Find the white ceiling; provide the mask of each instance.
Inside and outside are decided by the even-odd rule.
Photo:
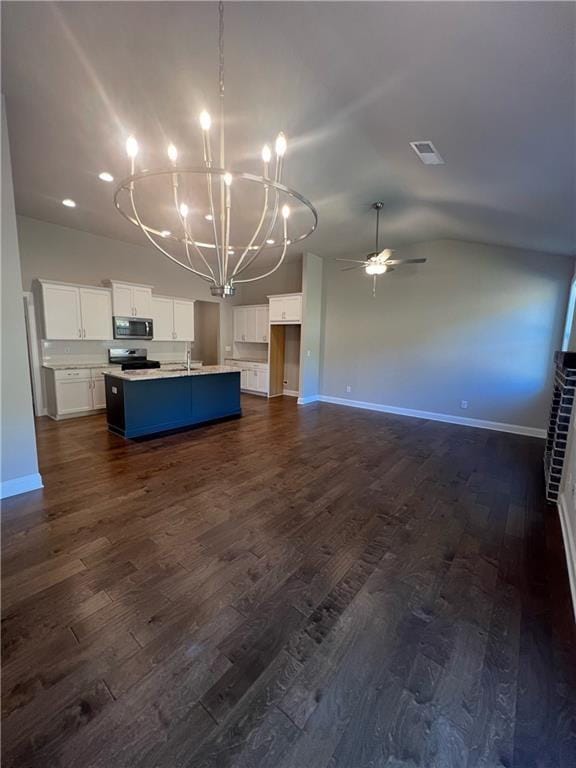
[[[355,3],[227,3],[225,19],[228,155],[236,169],[258,168],[259,148],[282,128],[289,138],[286,181],[312,200],[319,210],[320,226],[306,247],[319,255],[340,256],[364,253],[373,246],[372,201],[384,200],[383,244],[393,246],[436,238],[457,238],[567,254],[576,254],[575,3],[514,3]],[[112,206],[112,186],[98,180],[97,173],[106,169],[119,178],[127,173],[123,144],[132,131],[142,143],[146,166],[162,165],[167,140],[173,140],[194,165],[202,152],[196,118],[203,106],[216,112],[217,12],[215,3],[176,2],[44,3],[3,3],[3,90],[6,96],[18,213],[124,240],[143,242],[138,231],[122,219]],[[447,163],[443,166],[422,166],[408,141],[431,139]],[[63,197],[73,197],[79,206],[71,211],[60,204]]]

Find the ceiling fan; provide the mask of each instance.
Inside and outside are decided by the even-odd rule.
[[[373,277],[373,296],[376,292],[376,280],[377,276],[393,271],[395,267],[407,264],[425,263],[427,258],[401,259],[392,259],[393,249],[380,249],[379,238],[379,222],[380,212],[383,207],[383,203],[379,201],[372,204],[372,209],[376,210],[376,226],[375,251],[368,254],[365,259],[346,259],[340,258],[336,261],[351,262],[354,266],[344,268],[342,271],[349,271],[363,268],[366,274]]]

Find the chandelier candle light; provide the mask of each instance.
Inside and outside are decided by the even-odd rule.
[[[279,133],[275,141],[274,156],[270,147],[266,144],[261,151],[262,175],[229,170],[226,163],[224,121],[224,88],[223,3],[219,2],[219,134],[218,165],[214,163],[211,140],[212,118],[205,109],[200,113],[199,120],[203,149],[203,166],[191,167],[179,164],[179,151],[173,143],[166,148],[170,167],[136,172],[136,161],[140,148],[133,135],[126,141],[126,150],[130,163],[130,175],[119,184],[114,197],[115,206],[123,216],[140,229],[154,248],[176,264],[210,283],[211,295],[222,297],[234,295],[236,285],[262,279],[276,271],[284,261],[288,245],[304,240],[316,229],[318,220],[316,209],[305,197],[282,183],[283,167],[288,143],[283,133]],[[240,190],[235,197],[243,200],[245,208],[236,219],[245,230],[251,219],[242,245],[232,241],[232,188]],[[289,227],[290,210],[289,202],[298,204],[308,219],[305,228]],[[275,259],[262,266],[259,273],[241,277],[252,265],[254,273],[262,263],[261,255],[270,250],[280,251]],[[252,189],[260,190],[260,202],[248,203]],[[154,217],[163,216],[163,221],[156,223]]]

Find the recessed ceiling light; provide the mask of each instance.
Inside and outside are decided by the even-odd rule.
[[[110,173],[106,172],[101,172],[99,175],[99,179],[106,182],[113,182],[114,178]]]
[[[67,198],[62,200],[62,204],[67,207],[73,208],[76,207],[76,202],[71,199]]]
[[[207,214],[203,217],[208,221],[212,221],[213,220],[213,216],[211,214]]]
[[[266,242],[267,244],[271,245],[275,243],[275,240],[273,239],[267,239]]]
[[[168,230],[164,230],[162,231],[161,232],[161,236],[165,238],[171,235],[171,232]]]

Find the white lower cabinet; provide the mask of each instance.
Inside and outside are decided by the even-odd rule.
[[[56,409],[57,415],[65,415],[77,413],[85,411],[93,410],[92,382],[91,378],[80,378],[78,379],[69,379],[56,382]]]
[[[102,375],[98,378],[92,379],[92,389],[93,409],[102,409],[106,407],[105,384],[104,376]]]
[[[241,372],[241,390],[261,394],[268,395],[268,390],[269,366],[265,363],[253,363],[255,362],[227,359],[225,364],[240,368]]]
[[[106,407],[104,371],[108,369],[98,368],[89,368],[56,370],[44,368],[47,397],[47,407],[48,415],[56,419],[89,413]]]

